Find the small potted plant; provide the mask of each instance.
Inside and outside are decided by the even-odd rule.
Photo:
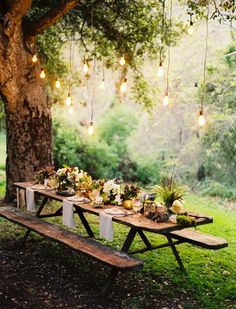
[[[122,203],[124,208],[128,209],[132,209],[133,207],[133,199],[137,197],[140,192],[140,188],[134,185],[129,184],[125,184],[123,188],[123,191],[121,195]]]
[[[182,206],[183,196],[186,191],[186,187],[177,184],[177,183],[173,181],[173,177],[169,178],[167,177],[163,177],[160,182],[160,185],[157,185],[152,188],[152,192],[156,194],[156,200],[161,202],[164,206],[169,214],[176,214],[181,213],[182,209]]]

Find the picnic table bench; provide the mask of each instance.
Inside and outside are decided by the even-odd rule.
[[[77,213],[89,237],[85,237],[71,232],[41,219],[44,218],[62,215],[62,206],[54,213],[41,213],[48,200],[54,200],[62,202],[65,197],[58,195],[54,191],[40,190],[34,191],[43,197],[42,202],[34,217],[26,213],[13,207],[0,207],[0,215],[6,219],[22,226],[28,229],[21,243],[24,244],[31,231],[33,231],[45,237],[65,245],[76,251],[87,255],[111,267],[111,271],[104,287],[103,292],[107,290],[113,280],[119,271],[139,270],[143,265],[143,261],[133,256],[133,254],[154,250],[166,247],[170,247],[179,265],[180,269],[184,270],[184,266],[177,250],[175,246],[183,243],[189,243],[206,249],[217,250],[228,246],[227,240],[187,228],[183,229],[180,225],[174,224],[170,222],[158,223],[152,221],[142,216],[113,217],[112,221],[125,225],[130,229],[120,251],[115,250],[92,239],[94,234],[84,214],[89,213],[98,216],[105,209],[95,208],[88,204],[78,204],[74,203],[74,212]],[[157,245],[152,245],[144,231],[164,236],[168,241]],[[197,225],[212,223],[213,221],[212,217],[199,215],[190,213],[190,215],[195,216]],[[129,250],[137,234],[139,236],[146,247],[133,250]],[[15,185],[21,189],[25,189],[33,184],[27,183],[16,183]]]
[[[133,256],[131,256],[124,252],[115,250],[110,247],[104,245],[90,238],[79,235],[48,222],[42,220],[34,216],[28,214],[24,212],[13,207],[0,207],[0,216],[10,221],[35,232],[42,236],[67,246],[71,248],[76,251],[80,252],[93,258],[111,267],[111,271],[107,281],[102,291],[105,292],[118,271],[122,271],[137,270],[143,267],[143,261]]]

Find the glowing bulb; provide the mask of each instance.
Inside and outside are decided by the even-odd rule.
[[[199,114],[198,123],[200,127],[201,125],[201,127],[205,125],[205,118],[203,112],[203,110],[200,110]]]
[[[187,31],[189,35],[192,35],[194,32],[193,23],[194,22],[190,21],[190,25]]]
[[[165,95],[163,99],[163,106],[168,106],[169,102],[168,90],[167,92],[166,90]]]
[[[66,99],[66,102],[65,102],[67,106],[71,106],[72,101],[71,98],[70,93],[68,93],[68,95]]]
[[[89,69],[89,67],[87,62],[85,59],[83,66],[83,71],[84,73],[88,73]]]
[[[32,62],[35,63],[36,63],[38,59],[37,60],[37,55],[35,53],[32,58]]]
[[[70,106],[68,111],[70,115],[71,114],[74,112],[74,107],[72,106]]]
[[[158,77],[162,77],[164,74],[164,72],[162,62],[160,62],[159,67],[157,73]]]
[[[125,77],[120,87],[120,91],[122,92],[126,92],[127,88],[127,80]]]
[[[41,69],[40,78],[43,79],[46,77],[46,76],[43,68]]]
[[[94,129],[93,122],[91,121],[89,126],[88,129],[88,133],[89,135],[93,135],[94,133]]]
[[[105,80],[103,79],[100,84],[99,87],[100,90],[104,90],[105,86]]]
[[[60,81],[58,80],[56,80],[55,85],[55,87],[59,89],[61,86]]]
[[[121,66],[125,65],[126,61],[123,55],[122,57],[121,57],[119,62]]]

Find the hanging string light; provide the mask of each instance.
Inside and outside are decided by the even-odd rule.
[[[127,80],[126,76],[123,80],[123,81],[120,86],[120,91],[124,93],[125,91],[126,93],[127,87]]]
[[[169,74],[170,70],[171,52],[171,40],[172,22],[172,0],[170,0],[170,8],[169,25],[169,29],[170,33],[169,36],[168,53],[167,71],[166,74],[166,88],[163,100],[163,106],[168,106],[169,102]]]
[[[32,62],[35,63],[38,61],[37,55],[35,53],[32,57]]]
[[[206,91],[206,70],[207,60],[208,46],[208,42],[209,24],[209,3],[208,1],[207,8],[206,27],[205,47],[205,49],[204,65],[203,72],[203,90],[201,98],[201,102],[199,114],[198,123],[200,127],[203,127],[205,125],[204,106]]]
[[[92,81],[92,97],[90,107],[91,108],[90,123],[88,129],[88,133],[90,136],[94,134],[94,105],[95,87],[95,63],[96,47],[96,43],[94,33],[94,28],[93,31],[93,40],[94,44],[93,49],[93,64]],[[91,23],[92,27],[93,27],[94,10],[93,3],[92,1]]]
[[[59,80],[57,78],[55,82],[55,86],[58,90],[61,86],[61,84]]]
[[[73,109],[71,109],[72,107],[72,101],[71,92],[72,76],[73,59],[74,55],[74,42],[72,34],[71,33],[70,50],[70,55],[69,72],[69,79],[68,90],[68,94],[65,102],[66,106],[70,107],[69,111]]]
[[[87,74],[89,70],[89,64],[87,59],[84,59],[83,64],[83,73]]]
[[[188,30],[187,31],[189,35],[192,35],[194,33],[193,20],[192,19],[193,13],[189,13],[190,17]]]
[[[45,79],[46,75],[44,69],[45,68],[41,68],[40,77],[41,79]]]
[[[164,28],[165,16],[165,0],[162,0],[162,17],[161,34],[161,40],[160,53],[159,66],[157,72],[158,77],[162,77],[164,74],[163,63],[162,59],[163,45]]]
[[[119,64],[122,66],[124,66],[126,63],[125,57],[123,54],[119,61]]]

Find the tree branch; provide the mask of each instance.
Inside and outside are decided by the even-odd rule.
[[[26,36],[27,34],[28,38],[32,38],[46,30],[48,27],[54,24],[63,17],[66,13],[74,8],[80,1],[81,0],[62,0],[60,5],[57,4],[57,6],[53,8],[44,15],[39,18],[36,20],[27,23],[25,26]]]
[[[19,19],[26,15],[31,7],[32,3],[32,0],[15,0],[11,3],[10,7],[9,12],[12,16],[13,15]]]

